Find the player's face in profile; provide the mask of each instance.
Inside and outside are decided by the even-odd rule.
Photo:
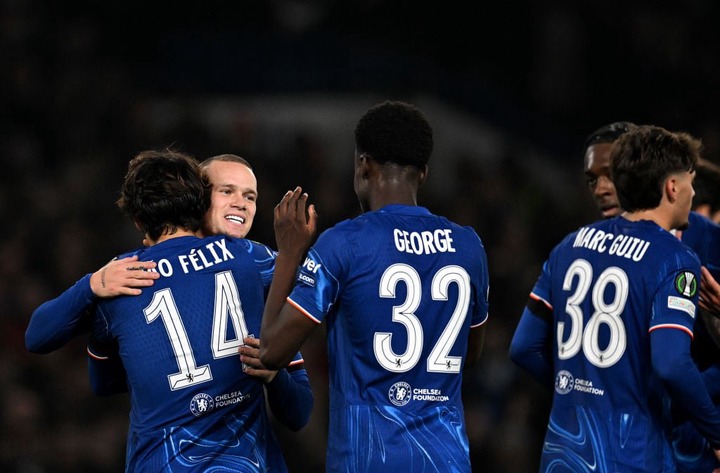
[[[603,218],[611,218],[617,216],[622,212],[615,187],[610,177],[610,153],[613,143],[598,143],[588,147],[585,156],[585,171],[586,181],[590,190],[601,213]]]
[[[212,186],[211,205],[205,217],[205,232],[211,235],[222,234],[237,238],[244,238],[250,230],[256,213],[257,187],[257,180],[251,169],[241,163],[220,161],[215,161],[206,166],[206,172]]]
[[[678,208],[678,214],[676,228],[680,230],[686,229],[688,225],[688,216],[692,207],[692,200],[695,194],[693,184],[695,176],[695,171],[690,172],[684,172],[676,175],[676,184]]]

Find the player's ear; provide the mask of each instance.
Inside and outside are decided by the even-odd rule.
[[[427,178],[429,172],[429,168],[428,165],[424,165],[422,169],[420,170],[418,178],[419,187],[423,186]]]
[[[665,180],[664,191],[669,202],[674,202],[677,197],[677,182],[674,176],[670,176]]]
[[[367,165],[371,158],[372,157],[368,154],[366,153],[362,153],[358,155],[358,165]]]
[[[370,171],[371,164],[374,162],[371,158],[371,156],[366,153],[362,153],[358,155],[357,166],[357,174],[364,179],[368,178]]]

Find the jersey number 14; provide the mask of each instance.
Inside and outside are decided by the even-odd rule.
[[[197,366],[192,347],[171,290],[167,287],[154,293],[151,302],[143,311],[148,325],[161,317],[171,344],[180,371],[167,376],[172,391],[212,380],[212,373],[209,365]],[[230,356],[238,356],[238,347],[243,344],[243,339],[249,334],[242,309],[236,283],[230,270],[215,274],[215,296],[213,317],[211,347],[214,359]],[[229,340],[227,339],[228,319],[232,323],[236,338]]]

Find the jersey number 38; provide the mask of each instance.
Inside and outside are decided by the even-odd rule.
[[[571,291],[576,278],[575,290],[567,299],[565,307],[569,320],[567,329],[564,320],[557,323],[558,358],[562,360],[572,358],[582,350],[587,360],[594,365],[601,368],[607,368],[618,362],[624,354],[627,344],[626,330],[621,316],[626,304],[629,291],[628,276],[621,268],[609,266],[600,274],[592,288],[590,287],[593,279],[593,267],[584,259],[577,259],[571,264],[566,273],[563,284],[563,291]],[[583,328],[582,304],[589,294],[594,311]],[[609,333],[607,345],[600,347],[600,334],[602,325],[606,325]],[[608,303],[605,299],[606,291],[610,286],[614,286],[614,297]],[[567,338],[562,338],[568,332]]]

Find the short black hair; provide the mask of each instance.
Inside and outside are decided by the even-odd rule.
[[[696,170],[701,151],[701,142],[690,135],[682,132],[671,132],[661,127],[648,125],[634,127],[619,138],[615,143],[611,152],[611,177],[616,189],[621,207],[628,212],[653,209],[659,206],[662,198],[662,185],[670,174]]]
[[[433,149],[433,134],[431,126],[425,117],[413,104],[397,101],[386,101],[372,107],[360,118],[355,129],[356,151],[365,154],[378,163],[393,163],[405,166],[411,165],[421,169],[427,165]]]
[[[180,228],[195,232],[200,229],[204,216],[210,205],[210,185],[196,160],[189,155],[173,150],[167,149],[162,151],[149,150],[141,152],[130,161],[117,204],[121,210],[135,222],[152,240],[156,240],[164,233],[174,233]]]
[[[618,121],[606,125],[599,128],[590,134],[586,139],[584,144],[583,151],[585,152],[589,146],[601,143],[613,143],[621,136],[632,128],[636,126],[634,123],[625,121]]]

